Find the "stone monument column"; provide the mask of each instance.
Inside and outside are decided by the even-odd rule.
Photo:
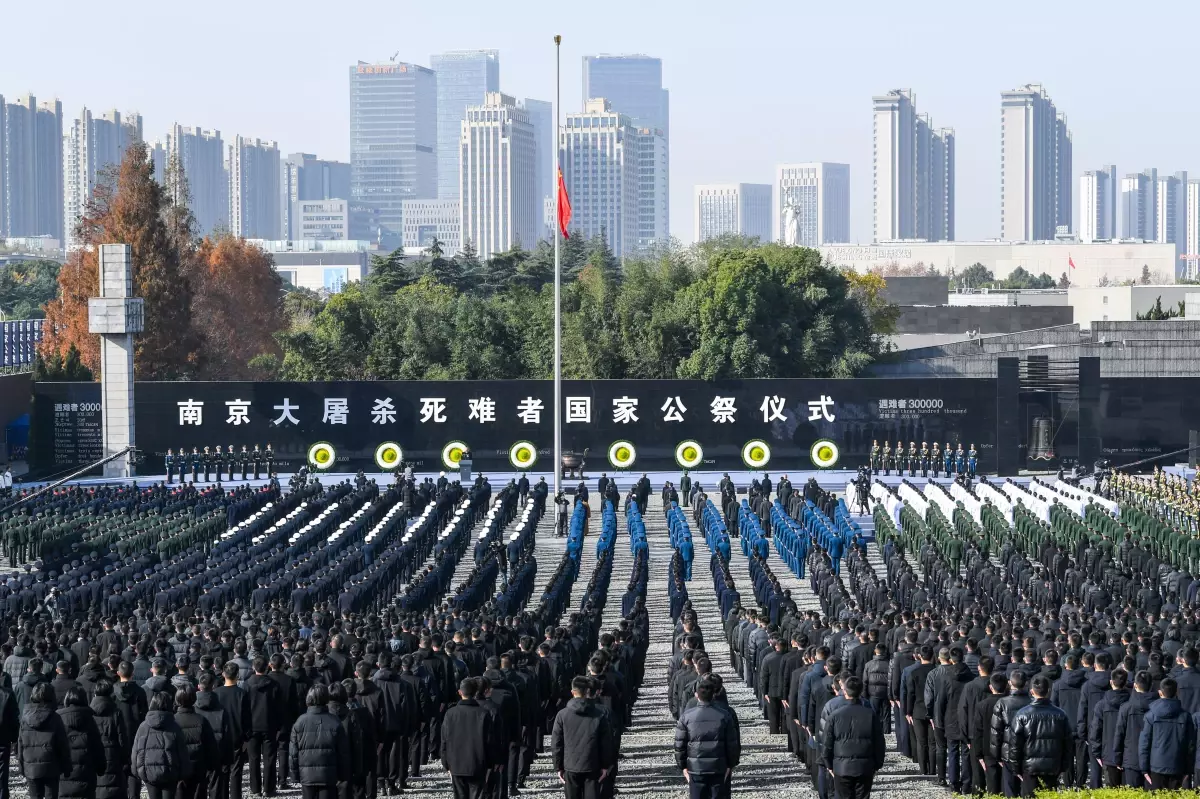
[[[142,298],[133,297],[131,250],[128,245],[106,244],[99,247],[99,277],[100,297],[89,299],[89,332],[100,335],[101,394],[103,455],[107,457],[135,444],[134,387],[134,334],[142,332],[144,325],[144,307]],[[132,477],[134,472],[132,452],[123,457],[105,463],[103,474],[105,478]]]

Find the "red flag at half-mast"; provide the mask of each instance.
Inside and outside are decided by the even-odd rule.
[[[558,208],[558,222],[561,233],[564,238],[569,238],[568,229],[571,218],[572,211],[561,168],[558,168],[558,196],[557,200]]]
[[[1071,269],[1075,269],[1076,265],[1074,263],[1073,258],[1069,253],[1068,262],[1069,260],[1069,265]]]

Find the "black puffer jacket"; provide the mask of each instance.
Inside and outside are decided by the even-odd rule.
[[[191,775],[191,763],[188,757],[183,734],[172,713],[162,710],[149,712],[136,734],[131,753],[131,763],[134,776],[146,783],[163,788],[172,787]]]
[[[222,705],[216,693],[212,691],[202,691],[197,694],[195,707],[197,714],[207,720],[214,737],[215,753],[210,760],[216,765],[224,766],[233,763],[235,752],[233,746],[234,737],[229,716]]]
[[[73,705],[60,709],[58,713],[63,722],[67,735],[70,749],[71,771],[60,780],[60,798],[65,799],[93,799],[98,775],[106,770],[103,744],[90,707]]]
[[[870,699],[878,699],[887,700],[889,688],[889,660],[883,656],[876,655],[873,659],[866,664],[864,668],[865,696]]]
[[[967,741],[967,730],[961,725],[957,709],[965,686],[975,677],[964,663],[942,665],[931,674],[927,682],[926,693],[930,696],[926,701],[932,700],[929,705],[932,723],[951,741]]]
[[[1093,758],[1098,754],[1105,766],[1120,766],[1122,761],[1122,752],[1117,746],[1117,720],[1121,707],[1130,700],[1131,693],[1128,688],[1114,689],[1102,694],[1093,711],[1089,726],[1089,742]]]
[[[1031,703],[1032,698],[1028,690],[1023,689],[1002,698],[996,703],[992,716],[989,751],[992,758],[997,761],[1008,762],[1011,758],[1012,732],[1012,720],[1017,712]]]
[[[1009,758],[1018,772],[1024,775],[1056,775],[1062,772],[1070,762],[1071,743],[1070,728],[1065,712],[1051,704],[1048,699],[1034,699],[1032,703],[1016,712],[1012,717],[1010,734],[1006,737],[1011,741]]]
[[[113,700],[117,707],[124,730],[124,740],[127,745],[132,742],[148,711],[148,696],[142,687],[131,681],[115,683],[113,687]]]
[[[159,693],[164,694],[168,697],[169,705],[173,712],[175,690],[166,676],[159,675],[150,677],[142,686],[148,702],[154,695]]]
[[[350,777],[350,758],[348,738],[339,720],[323,706],[308,707],[305,714],[296,720],[291,733],[289,748],[292,777],[303,786],[331,786]]]
[[[595,772],[609,767],[616,761],[615,740],[610,716],[592,700],[580,698],[572,698],[564,709],[557,714],[552,728],[552,753],[556,771]]]
[[[50,780],[57,779],[69,773],[71,769],[70,746],[62,720],[52,707],[32,704],[22,712],[18,740],[18,764],[23,775],[28,779]]]
[[[723,775],[727,769],[737,768],[740,758],[740,735],[728,712],[710,703],[701,703],[683,712],[676,726],[674,747],[676,764],[681,769],[687,769],[691,774]]]
[[[91,707],[103,750],[105,765],[104,773],[99,773],[97,777],[95,799],[124,799],[126,792],[124,769],[128,762],[128,754],[133,736],[127,736],[119,708],[110,697],[95,697],[91,703]]]
[[[882,725],[879,718],[871,708],[857,703],[846,703],[833,712],[824,724],[822,760],[825,766],[831,769],[836,776],[862,776],[873,774],[883,766],[886,749]]]
[[[1140,770],[1140,762],[1138,749],[1140,736],[1143,725],[1143,718],[1152,702],[1157,698],[1150,692],[1134,692],[1131,696],[1128,702],[1122,705],[1117,718],[1116,745],[1121,754],[1121,764],[1122,769]]]
[[[256,674],[245,682],[243,687],[250,699],[251,715],[251,729],[246,731],[247,737],[252,734],[264,734],[277,735],[282,728],[287,714],[286,701],[279,683],[266,676]]]
[[[216,740],[211,726],[206,718],[198,713],[194,707],[180,707],[175,714],[175,720],[182,732],[184,744],[192,768],[193,776],[209,772],[219,765]]]

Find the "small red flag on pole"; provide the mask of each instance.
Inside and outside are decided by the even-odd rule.
[[[1070,254],[1068,260],[1069,261],[1069,265],[1071,269],[1075,269],[1076,267],[1074,263],[1073,258]]]
[[[561,168],[558,171],[558,221],[561,233],[564,238],[569,238],[568,229],[571,218],[572,211]]]

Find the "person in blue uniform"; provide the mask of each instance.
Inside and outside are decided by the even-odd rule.
[[[969,477],[974,478],[976,474],[978,462],[978,454],[976,449],[973,444],[971,444],[967,454],[967,472]]]
[[[173,483],[173,474],[175,463],[175,458],[172,449],[168,449],[164,458],[164,463],[166,474],[166,482],[169,484]]]

